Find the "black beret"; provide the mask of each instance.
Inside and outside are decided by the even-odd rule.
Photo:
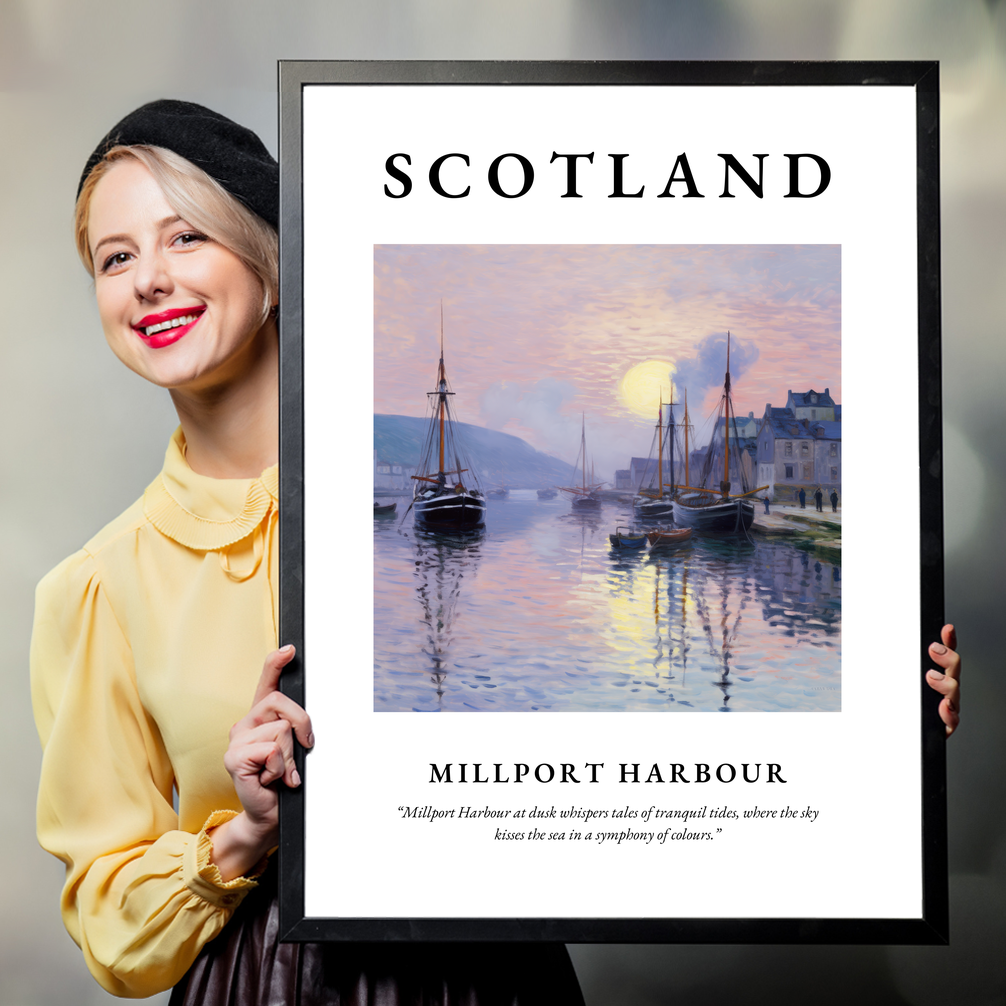
[[[279,209],[279,166],[255,133],[228,118],[198,104],[174,99],[161,99],[144,105],[129,114],[111,129],[88,159],[78,186],[78,196],[89,173],[113,146],[147,145],[166,148],[195,164],[251,210],[274,227],[278,229]]]

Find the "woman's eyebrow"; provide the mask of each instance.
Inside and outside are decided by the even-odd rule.
[[[94,247],[92,251],[92,256],[95,256],[99,248],[108,243],[121,242],[131,242],[134,240],[127,234],[113,234],[102,238]],[[175,214],[158,221],[155,225],[156,230],[160,230],[182,221],[181,215]]]
[[[95,256],[98,250],[105,244],[119,242],[130,242],[131,240],[129,236],[124,234],[113,234],[103,238],[92,248],[92,256]]]

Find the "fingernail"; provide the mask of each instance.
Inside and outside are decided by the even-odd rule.
[[[301,784],[301,779],[298,771],[294,769],[291,775],[291,780],[294,787],[299,787]]]
[[[942,680],[945,676],[944,674],[934,669],[931,669],[927,672],[928,676],[935,680]]]
[[[931,651],[938,654],[944,654],[948,652],[946,647],[940,643],[933,643],[930,647]]]
[[[306,747],[313,747],[315,743],[315,738],[313,732],[308,734],[306,741]]]
[[[285,655],[289,653],[293,652],[294,648],[292,644],[287,644],[281,648],[279,652]]]

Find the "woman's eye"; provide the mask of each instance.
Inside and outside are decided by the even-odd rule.
[[[207,240],[206,236],[198,232],[190,231],[181,234],[176,237],[174,242],[177,246],[188,247],[205,242]]]
[[[101,271],[106,272],[113,271],[128,262],[130,258],[129,252],[119,252],[111,255],[104,260]]]

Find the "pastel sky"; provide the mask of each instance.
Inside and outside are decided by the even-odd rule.
[[[643,246],[561,245],[437,246],[375,246],[375,413],[426,415],[426,392],[434,387],[443,301],[446,363],[460,420],[520,436],[536,448],[572,461],[578,450],[581,412],[586,415],[588,447],[605,478],[628,465],[628,457],[647,455],[654,420],[636,414],[620,385],[632,367],[655,359],[672,366],[677,401],[687,386],[690,415],[699,444],[708,440],[708,423],[722,392],[726,330],[731,331],[731,367],[735,413],[762,415],[767,403],[783,407],[789,390],[828,389],[841,402],[841,263],[839,246]]]

